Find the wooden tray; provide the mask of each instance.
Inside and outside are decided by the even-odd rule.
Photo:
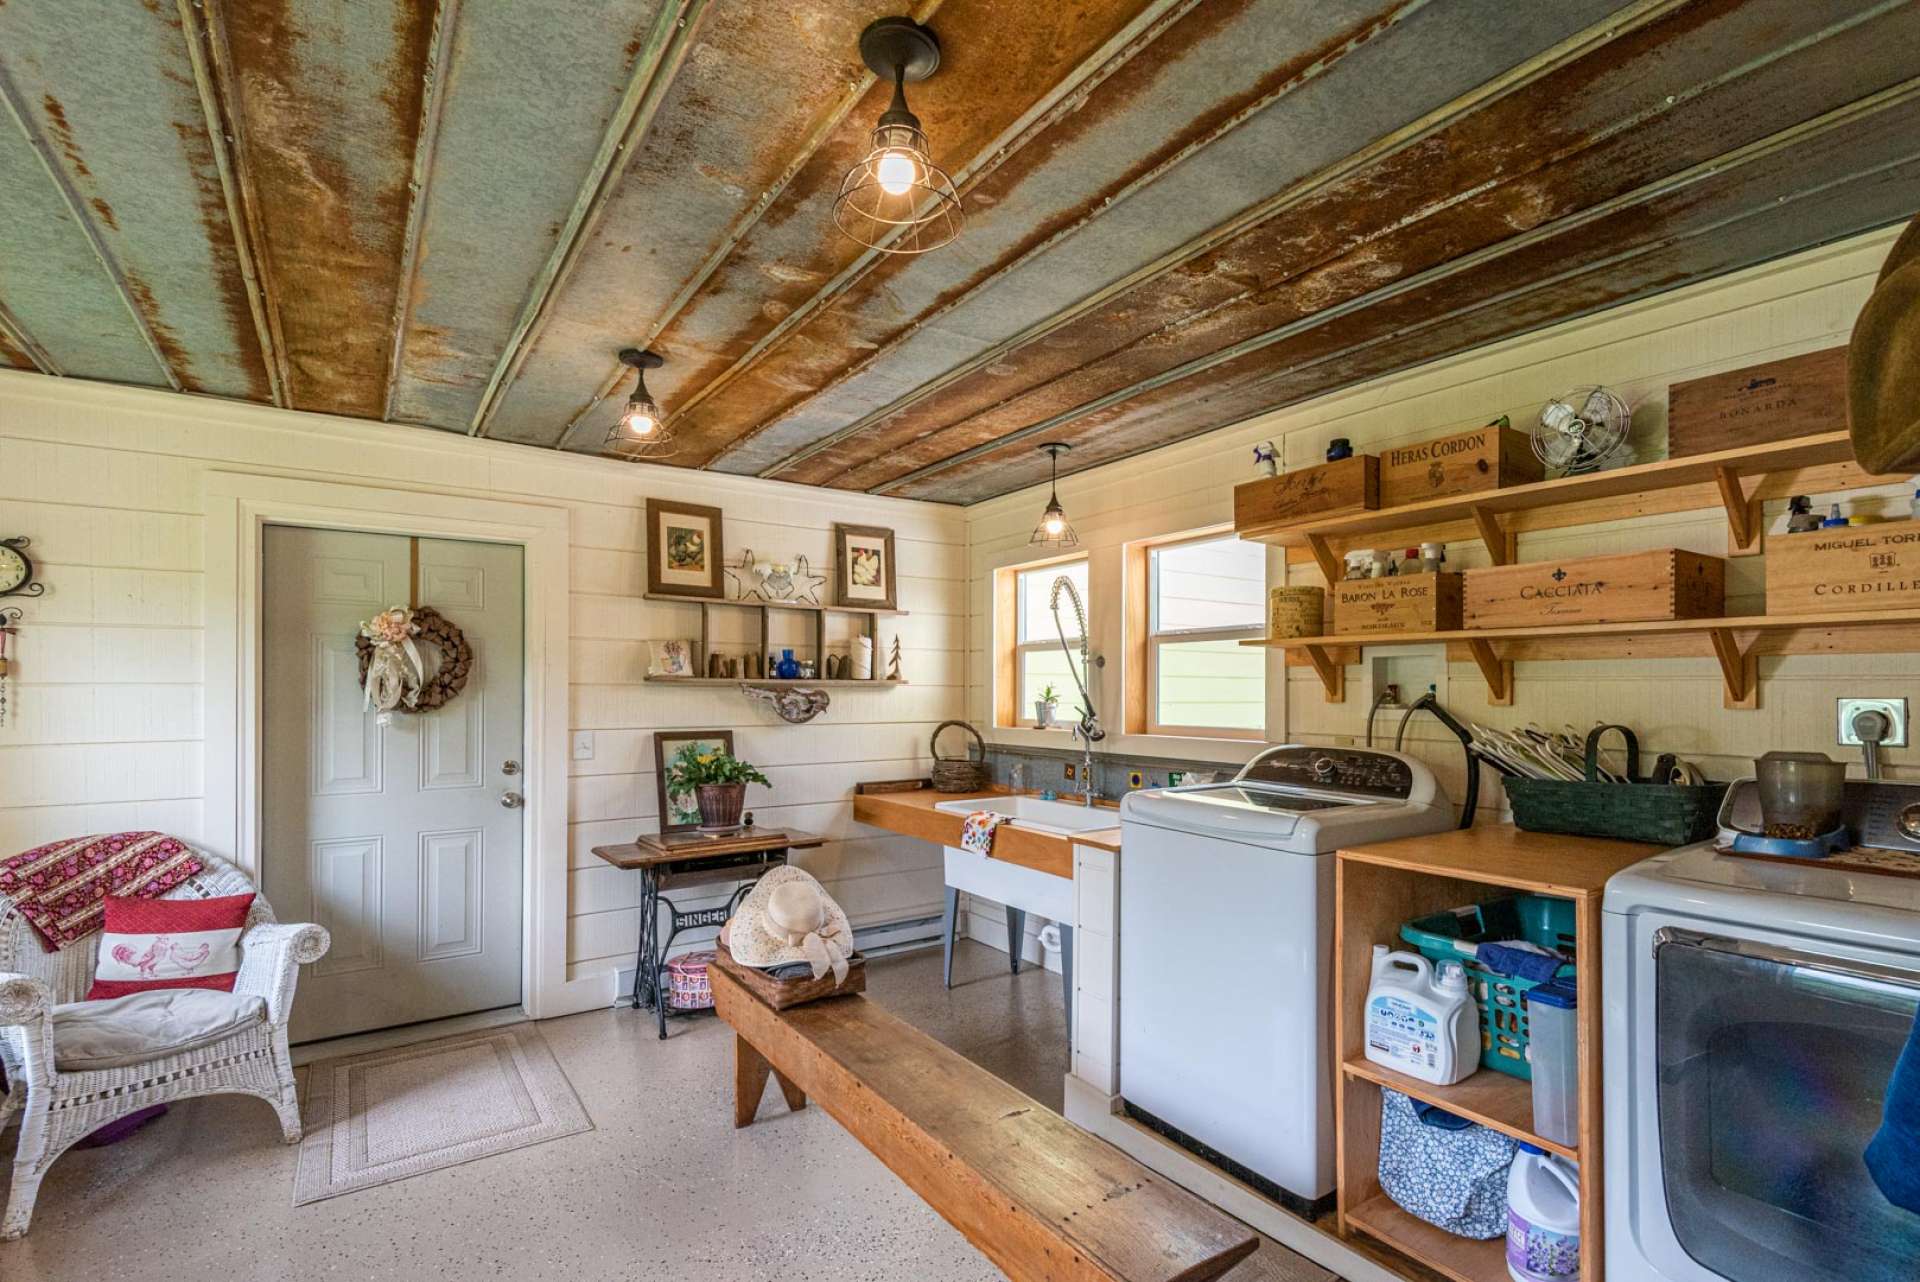
[[[819,979],[776,981],[763,971],[742,965],[733,959],[726,948],[716,943],[716,958],[708,967],[719,967],[760,1000],[775,1010],[783,1010],[826,998],[860,993],[866,990],[866,958],[857,952],[851,959],[844,983],[836,984],[830,971]]]

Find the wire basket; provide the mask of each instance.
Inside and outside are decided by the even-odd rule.
[[[990,767],[986,762],[986,745],[980,733],[966,721],[948,720],[937,726],[930,739],[933,762],[931,776],[934,790],[945,793],[979,792],[987,787],[991,777]],[[966,758],[942,758],[939,746],[940,734],[950,727],[960,727],[973,738]]]
[[[1639,742],[1630,729],[1620,725],[1604,725],[1593,730],[1586,740],[1584,781],[1507,778],[1504,784],[1516,826],[1527,831],[1642,841],[1672,847],[1709,839],[1717,830],[1717,817],[1728,783],[1681,785],[1661,782],[1666,772],[1657,768],[1651,778],[1640,778]],[[1599,739],[1609,731],[1619,731],[1626,743],[1626,784],[1601,781],[1598,772]]]

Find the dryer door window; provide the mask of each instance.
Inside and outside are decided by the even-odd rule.
[[[1656,937],[1658,1090],[1661,1164],[1671,1227],[1682,1248],[1711,1274],[1729,1279],[1830,1277],[1841,1260],[1850,1282],[1911,1282],[1920,1252],[1920,1218],[1889,1203],[1872,1181],[1861,1156],[1880,1123],[1886,1087],[1920,1007],[1920,975],[1781,949],[1759,943],[1668,929]]]

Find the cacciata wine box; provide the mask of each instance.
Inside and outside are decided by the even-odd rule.
[[[1484,568],[1465,571],[1463,623],[1467,629],[1548,626],[1556,624],[1653,621],[1716,617],[1724,614],[1724,560],[1675,549],[1664,550]]]
[[[1920,521],[1911,520],[1769,536],[1765,551],[1766,610],[1770,614],[1813,614],[1893,608],[1920,609]]]

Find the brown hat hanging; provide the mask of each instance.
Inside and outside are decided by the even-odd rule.
[[[1851,437],[1856,459],[1868,472],[1881,475],[1920,469],[1920,220],[1913,222],[1895,244],[1884,265],[1878,283],[1854,325],[1848,353],[1848,403]]]

